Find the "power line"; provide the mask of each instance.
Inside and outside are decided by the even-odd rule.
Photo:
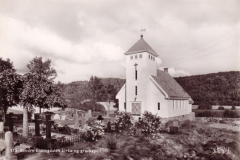
[[[192,49],[182,53],[183,54],[179,54],[182,55],[189,52],[201,47],[219,38],[227,34],[228,33],[229,33],[237,29],[238,27],[238,26],[233,29],[215,38],[203,44]],[[175,54],[171,56],[168,58],[169,59],[175,56]]]
[[[206,54],[202,56],[191,59],[188,61],[184,61],[179,63],[175,63],[178,64],[180,64],[188,62],[202,57],[207,56],[214,53],[224,50],[233,46],[237,45],[238,43],[237,42],[236,44],[226,47],[222,49],[218,50],[214,52],[212,52],[208,54]],[[174,64],[174,65],[175,65],[175,64]]]
[[[200,51],[199,52],[190,54],[184,57],[180,57],[180,58],[174,60],[174,61],[188,57],[192,55],[197,54],[201,52],[205,51],[218,45],[223,43],[224,42],[229,40],[238,36],[239,35],[235,36],[234,36],[226,40],[216,44],[207,48]]]

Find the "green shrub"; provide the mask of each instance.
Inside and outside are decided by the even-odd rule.
[[[212,110],[210,111],[196,112],[195,115],[197,117],[222,117],[222,114],[219,112],[215,112]]]
[[[122,112],[118,112],[116,116],[115,123],[117,127],[116,129],[120,131],[123,130],[128,130],[133,126],[134,122],[134,120],[131,114],[132,113]]]
[[[236,111],[229,110],[225,110],[223,114],[223,117],[228,118],[238,118],[239,117]]]
[[[159,132],[161,123],[161,118],[159,116],[151,114],[153,113],[146,111],[143,113],[143,117],[142,119],[140,118],[136,124],[136,127],[141,129],[143,134],[146,135],[148,135],[152,133],[155,133]]]
[[[97,120],[92,120],[94,121],[89,121],[87,122],[89,127],[87,129],[87,133],[86,131],[85,137],[87,141],[95,141],[100,138],[101,138],[104,133],[103,123],[102,122]]]
[[[219,106],[218,109],[219,110],[223,110],[226,109],[222,106]]]
[[[212,109],[212,106],[208,104],[200,104],[198,107],[198,109],[208,109],[208,110]]]

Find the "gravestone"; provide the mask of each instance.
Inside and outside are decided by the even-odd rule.
[[[51,139],[51,127],[53,123],[54,125],[54,121],[51,120],[51,116],[52,115],[48,114],[46,116],[46,122],[45,120],[46,126],[46,137],[47,139]]]
[[[78,113],[76,112],[74,117],[75,119],[73,120],[75,120],[74,124],[74,128],[77,129],[79,128],[79,120]]]
[[[65,114],[63,115],[62,116],[61,120],[66,120],[66,115]]]
[[[13,135],[10,131],[7,131],[5,134],[5,144],[6,146],[5,151],[5,155],[4,159],[9,160],[17,160],[17,155],[16,157],[12,151],[13,148],[14,150]]]
[[[180,126],[180,121],[175,119],[175,121],[174,119],[172,125],[178,127]]]
[[[9,113],[8,117],[8,121],[9,123],[8,122],[9,127],[9,131],[13,132],[13,113]]]
[[[60,118],[59,114],[55,114],[53,117],[53,119],[58,120],[60,120]]]
[[[92,117],[92,111],[90,110],[88,110],[89,117]]]
[[[82,129],[86,129],[85,122],[85,118],[83,113],[81,116],[81,127]]]
[[[135,131],[135,135],[140,136],[142,133],[141,129],[137,128]]]
[[[111,131],[111,124],[110,120],[107,124],[107,132],[110,133]]]
[[[174,126],[170,126],[170,132],[171,134],[175,134],[178,133],[178,127]]]
[[[43,120],[41,120],[39,115],[37,112],[35,115],[34,113],[35,121],[35,134],[36,136],[40,136],[40,122]]]

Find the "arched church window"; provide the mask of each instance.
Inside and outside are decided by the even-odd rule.
[[[131,56],[130,59],[133,59],[133,56]]]
[[[139,58],[142,58],[142,54],[141,55],[140,53]]]
[[[138,55],[135,55],[135,59],[139,58],[138,57]]]

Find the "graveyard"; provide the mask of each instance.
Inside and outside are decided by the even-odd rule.
[[[57,111],[55,113],[47,112],[39,114],[37,113],[28,125],[28,138],[22,136],[22,122],[16,121],[16,115],[10,112],[7,116],[6,124],[4,127],[2,122],[0,123],[1,135],[0,144],[1,155],[0,159],[4,157],[8,157],[8,159],[77,159],[130,159],[199,159],[238,159],[240,142],[239,139],[240,129],[239,119],[221,118],[197,118],[192,121],[187,120],[183,121],[177,120],[173,120],[166,122],[162,118],[150,113],[144,114],[142,118],[138,119],[132,117],[130,113],[119,112],[109,117],[105,115],[92,116],[91,110],[87,111],[76,110],[61,113]],[[221,125],[233,127],[220,127]]]

